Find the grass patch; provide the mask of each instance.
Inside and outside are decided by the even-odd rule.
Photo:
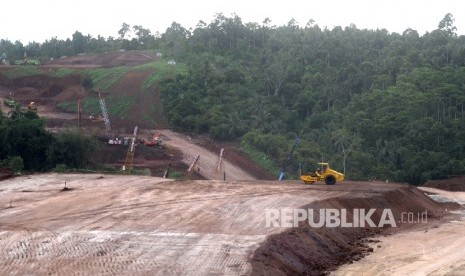
[[[17,66],[7,70],[3,71],[1,73],[9,78],[16,78],[20,77],[36,75],[43,74],[40,70],[39,67],[31,65],[25,65],[21,66]]]
[[[76,72],[77,71],[66,68],[60,68],[56,70],[52,70],[49,75],[55,77],[59,78],[62,77],[76,73]]]
[[[125,74],[131,70],[131,67],[121,66],[122,67],[104,68],[90,69],[85,71],[85,74],[90,77],[94,86],[103,90],[106,91],[112,86]]]
[[[116,97],[112,96],[105,97],[105,102],[109,116],[113,116],[124,117],[128,116],[135,103],[135,99],[132,97],[126,97],[120,96]],[[83,113],[93,113],[97,115],[102,113],[100,107],[99,98],[95,97],[87,97],[82,99],[82,109]],[[67,101],[57,105],[57,107],[67,112],[72,112],[77,113],[77,105],[75,101]],[[149,114],[147,118],[150,118]]]
[[[137,69],[154,69],[154,73],[142,84],[142,90],[147,91],[151,87],[161,82],[162,80],[173,77],[178,74],[187,75],[187,66],[184,64],[169,65],[166,60],[160,60],[162,61],[157,61],[138,66]]]
[[[105,99],[107,110],[110,116],[126,117],[129,114],[135,103],[135,101],[134,97],[114,97],[110,96]]]
[[[250,159],[270,173],[275,174],[279,169],[274,163],[274,162],[267,157],[267,155],[262,152],[258,150],[252,146],[246,144],[242,144],[240,149],[249,156]]]
[[[139,169],[133,169],[132,168],[131,175],[135,175],[150,176],[151,174],[151,173],[150,169],[146,168],[143,168]]]

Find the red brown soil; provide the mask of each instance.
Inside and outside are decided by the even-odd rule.
[[[416,227],[425,227],[425,225],[406,223],[401,223],[400,218],[405,211],[417,214],[427,211],[429,223],[439,221],[446,213],[443,205],[428,198],[415,187],[405,185],[393,190],[360,197],[357,192],[353,190],[347,195],[315,202],[301,208],[306,209],[313,209],[317,215],[322,208],[348,209],[348,221],[354,221],[351,210],[358,209],[368,210],[374,208],[378,209],[371,218],[376,222],[380,220],[383,209],[387,208],[391,209],[397,221],[397,228],[377,228],[364,227],[344,228],[340,227],[334,228],[323,227],[319,228],[311,228],[307,222],[300,223],[298,228],[293,228],[289,230],[269,237],[261,247],[256,250],[252,259],[253,270],[252,275],[326,275],[341,265],[359,260],[373,251],[372,242],[376,243],[376,236],[382,234],[390,234]],[[314,221],[318,221],[318,215]],[[345,186],[342,182],[340,186]]]
[[[439,180],[431,180],[427,182],[422,186],[426,187],[435,188],[450,191],[465,191],[465,176],[458,176],[447,179]]]
[[[149,168],[152,176],[160,176],[169,164],[174,170],[185,172],[193,154],[200,154],[202,170],[192,178],[209,178],[209,170],[214,166],[220,148],[225,148],[226,169],[236,171],[227,182],[215,181],[173,181],[159,178],[135,176],[55,175],[28,176],[1,181],[0,202],[13,202],[13,206],[0,209],[0,246],[7,252],[0,257],[0,273],[5,274],[136,274],[162,275],[171,274],[197,275],[212,274],[294,275],[298,274],[315,275],[326,274],[342,264],[359,260],[371,251],[370,244],[378,234],[392,233],[421,226],[402,224],[397,228],[380,229],[364,228],[311,228],[304,223],[293,229],[264,227],[263,213],[266,208],[339,208],[392,209],[396,220],[401,212],[422,212],[427,210],[433,223],[441,220],[444,213],[443,205],[436,203],[412,186],[381,183],[345,182],[333,186],[319,185],[304,185],[299,181],[264,181],[275,178],[254,164],[232,144],[220,144],[198,137],[191,138],[165,129],[163,133],[165,141],[163,149],[136,147],[135,169]],[[35,100],[39,105],[39,114],[48,115],[47,124],[58,127],[76,125],[76,114],[62,114],[55,108],[56,104],[67,99],[76,99],[78,95],[87,95],[78,75],[61,78],[38,76],[10,79],[0,75],[0,97],[8,97],[10,91],[14,91],[16,99],[24,104]],[[113,94],[123,96],[138,92],[137,107],[128,118],[112,118],[112,124],[116,134],[130,134],[135,124],[142,126],[141,134],[146,136],[167,126],[160,109],[152,118],[144,116],[156,105],[160,106],[159,90],[141,91],[142,82],[152,72],[142,70],[129,73],[110,89]],[[55,67],[88,68],[140,64],[154,59],[136,51],[92,56],[81,56],[58,59],[44,66],[45,71]],[[104,145],[96,161],[118,168],[124,163],[127,147]],[[104,127],[85,122],[89,133]],[[454,189],[457,185],[450,183],[440,185]],[[66,180],[69,190],[61,192]]]
[[[248,168],[247,171],[257,179],[266,180],[272,180],[277,178],[275,176],[258,165],[249,158],[246,154],[242,152],[237,144],[231,143],[212,142],[211,140],[207,139],[202,139],[200,143],[202,146],[208,149],[213,152],[219,153],[222,148],[224,149],[224,159],[229,161],[234,164],[239,165],[244,168]]]
[[[86,54],[75,56],[58,58],[43,65],[42,67],[45,68],[67,67],[70,68],[90,68],[105,67],[128,66],[133,66],[142,64],[156,60],[156,59],[153,55],[138,51],[120,51],[120,52],[97,54]]]
[[[433,218],[441,219],[441,207],[412,186],[381,183],[346,182],[331,186],[317,184],[309,185],[291,181],[175,181],[153,177],[76,174],[42,174],[3,180],[0,186],[0,222],[0,247],[5,251],[0,256],[0,274],[11,275],[85,274],[90,275],[114,274],[119,275],[312,275],[325,274],[344,262],[355,261],[370,252],[367,243],[375,239],[376,229],[309,228],[303,224],[294,229],[266,227],[264,212],[270,208],[392,208],[395,216],[404,211],[423,212],[426,208]],[[402,225],[396,231],[410,227]],[[65,181],[69,190],[63,191]]]
[[[107,140],[116,136],[129,136],[137,124],[142,139],[148,139],[158,129],[168,127],[168,123],[163,114],[163,107],[158,87],[142,90],[142,84],[153,72],[149,70],[129,71],[114,85],[104,94],[122,98],[129,97],[136,101],[133,108],[126,117],[111,116],[112,133],[107,135],[103,130],[103,123],[91,123],[87,118],[89,114],[83,114],[82,126],[90,133],[105,137]],[[49,128],[59,129],[77,126],[77,114],[63,112],[56,107],[60,102],[77,100],[79,96],[86,97],[91,94],[81,84],[81,77],[77,75],[56,78],[45,75],[23,77],[10,79],[0,74],[0,97],[11,97],[25,106],[33,100],[37,103],[39,116],[45,117]],[[138,51],[123,52],[95,55],[84,55],[57,59],[40,67],[45,71],[53,70],[60,67],[79,68],[109,67],[122,65],[127,66],[141,64],[154,61],[154,57]],[[144,149],[144,147],[138,147],[135,162],[135,167],[140,169],[147,168],[151,171],[153,176],[160,176],[169,165],[173,170],[184,172],[189,165],[189,159],[193,156],[186,156],[180,153],[181,148],[176,150],[165,147],[164,154],[147,155],[147,150],[157,151],[157,149]],[[256,178],[265,179],[271,178],[264,170],[258,167],[249,159],[233,147],[229,147],[225,156],[226,160],[250,171]],[[104,163],[116,167],[122,167],[126,154],[125,149],[117,150],[118,146],[103,145],[99,156],[114,157],[110,159],[106,158]],[[206,151],[200,150],[194,154],[202,154],[202,163],[210,153]],[[209,176],[201,176],[197,174],[192,178],[204,178]],[[210,144],[207,140],[202,140],[204,145]],[[187,146],[182,140],[177,140]],[[2,68],[3,71],[9,68]]]

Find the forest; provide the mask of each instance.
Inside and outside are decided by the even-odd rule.
[[[315,170],[318,161],[330,162],[331,166],[344,173],[348,179],[377,180],[421,184],[428,180],[445,178],[465,174],[465,36],[457,34],[453,14],[446,14],[436,29],[421,35],[415,30],[407,29],[401,34],[382,29],[359,29],[354,25],[328,29],[311,20],[302,28],[294,19],[282,26],[274,26],[268,18],[262,23],[244,23],[238,15],[226,16],[219,14],[209,23],[200,21],[194,29],[187,29],[175,22],[163,33],[152,34],[149,29],[123,23],[116,38],[93,37],[76,31],[71,39],[63,40],[53,38],[42,43],[31,42],[27,45],[0,39],[0,51],[3,57],[12,60],[21,59],[25,53],[43,61],[70,55],[123,50],[140,50],[158,52],[186,66],[187,70],[170,75],[156,84],[162,94],[165,115],[174,129],[191,133],[209,135],[213,141],[237,142],[246,153],[259,164],[276,173],[285,162],[296,138],[301,140],[287,169],[291,178],[296,178],[301,171]]]
[[[18,106],[9,117],[5,117],[0,111],[0,167],[8,168],[17,173],[24,171],[31,172],[38,172],[69,168],[80,169],[87,168],[90,164],[90,159],[94,150],[97,148],[97,143],[90,137],[84,135],[79,131],[71,129],[57,134],[50,133],[46,129],[44,120],[38,117],[36,113],[32,111],[22,111]]]

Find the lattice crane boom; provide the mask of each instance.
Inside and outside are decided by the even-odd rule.
[[[99,90],[99,101],[103,117],[104,117],[104,121],[107,133],[111,131],[111,126],[107,110],[105,102],[101,95],[101,93]]]

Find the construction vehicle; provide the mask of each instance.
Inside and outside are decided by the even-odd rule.
[[[100,115],[96,116],[93,112],[89,117],[89,118],[91,121],[92,122],[104,122],[105,124],[106,131],[109,132],[111,131],[111,126],[110,121],[107,110],[104,98],[102,98],[100,89],[98,93],[99,97],[99,102],[102,113],[102,115]]]
[[[37,107],[35,103],[36,102],[30,102],[28,106],[28,110],[30,111],[37,112]]]
[[[23,58],[23,60],[17,60],[15,61],[15,65],[40,65],[40,61],[37,59],[28,57],[27,52],[25,52]]]
[[[154,134],[151,139],[152,140],[145,140],[144,143],[145,146],[154,147],[160,147],[161,145],[162,140],[160,136],[160,134]]]
[[[4,99],[4,105],[11,108],[15,108],[18,103],[15,101],[11,99]]]
[[[89,117],[90,121],[93,122],[104,122],[104,117],[101,115],[96,116],[94,113],[90,113],[92,114]]]
[[[104,123],[105,123],[106,131],[109,132],[111,131],[111,126],[107,110],[104,98],[102,98],[100,89],[99,91],[99,101],[103,117]]]
[[[133,162],[135,154],[136,140],[137,138],[138,126],[135,126],[132,138],[130,139],[130,143],[128,149],[126,158],[125,162],[123,166],[123,172],[124,170],[127,174],[131,174],[133,167]]]
[[[328,163],[318,163],[319,167],[317,169],[314,173],[309,173],[301,175],[300,178],[303,181],[307,184],[313,184],[314,182],[323,181],[328,185],[333,185],[338,182],[340,182],[344,180],[344,174],[343,174],[332,169],[330,167]]]

